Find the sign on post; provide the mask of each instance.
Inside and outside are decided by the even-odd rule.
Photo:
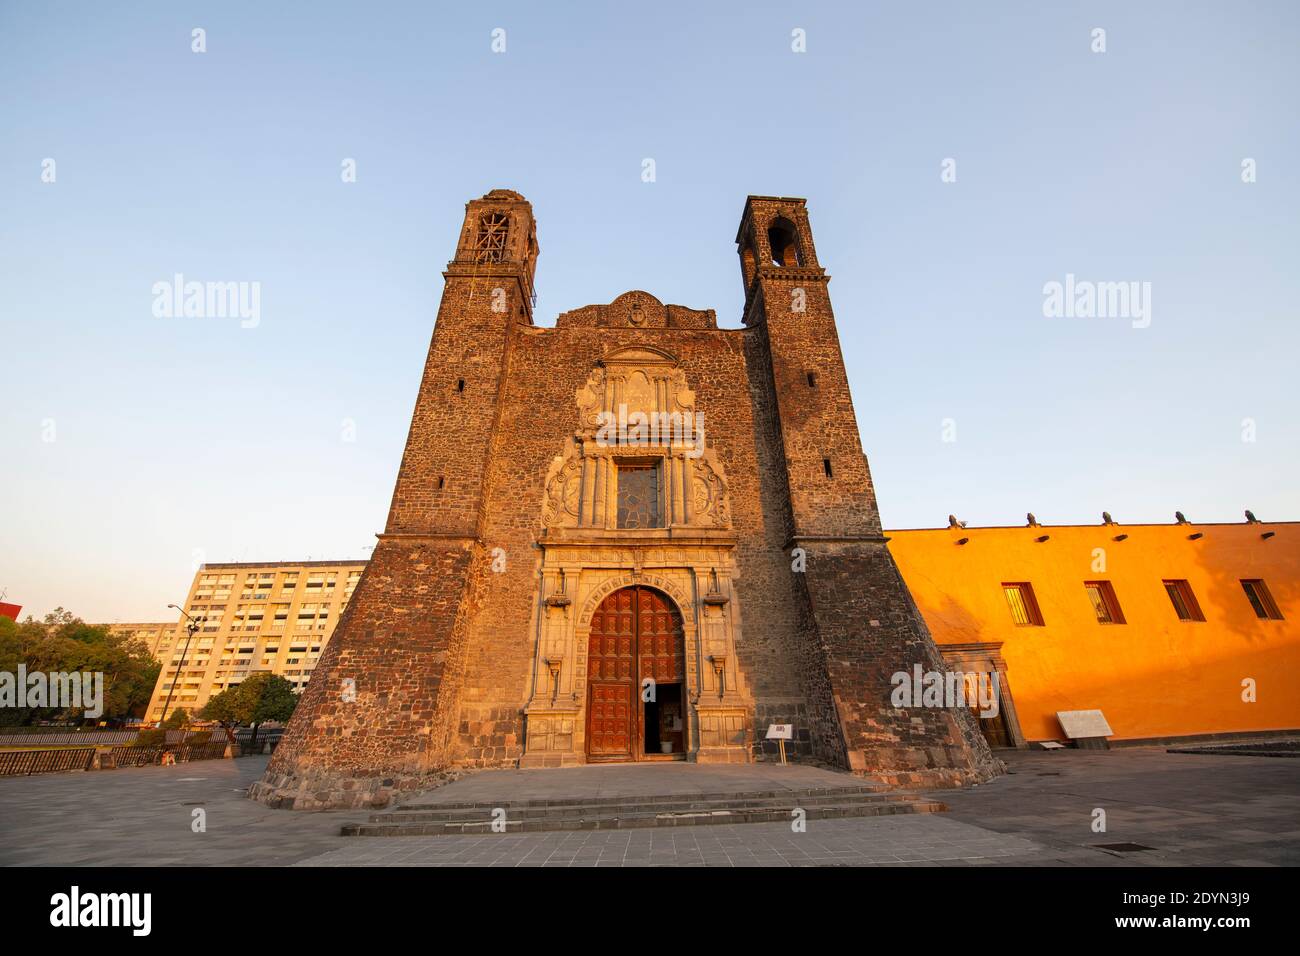
[[[793,739],[793,724],[770,724],[767,731],[766,739],[770,740],[774,739],[778,741],[780,751],[781,763],[786,765],[785,741]]]

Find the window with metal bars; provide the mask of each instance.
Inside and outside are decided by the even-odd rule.
[[[617,468],[617,527],[625,529],[648,529],[662,526],[659,505],[659,470],[657,466],[646,464],[620,464]]]
[[[1263,619],[1280,620],[1284,619],[1265,583],[1262,579],[1241,579],[1241,584],[1258,618]]]
[[[1162,581],[1180,620],[1190,622],[1204,622],[1205,618],[1188,581],[1180,579]]]
[[[1112,584],[1108,581],[1091,581],[1085,583],[1085,588],[1099,623],[1106,624],[1122,624],[1126,623]]]
[[[1035,598],[1032,586],[1029,582],[1019,582],[1007,583],[1003,582],[1004,593],[1014,622],[1017,626],[1044,626],[1044,621]]]

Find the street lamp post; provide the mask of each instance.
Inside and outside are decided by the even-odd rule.
[[[187,636],[177,668],[172,680],[159,722],[159,727],[162,728],[165,722],[172,698],[175,690],[175,686],[180,677],[191,640],[200,627],[202,622],[206,617],[195,619],[183,609],[173,603],[167,606],[177,610],[187,619]]]

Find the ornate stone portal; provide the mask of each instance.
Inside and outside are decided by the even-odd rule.
[[[534,613],[535,655],[530,699],[526,707],[526,749],[520,766],[560,766],[587,762],[587,656],[593,615],[607,596],[624,587],[650,587],[666,595],[681,614],[685,648],[684,747],[687,758],[703,762],[743,762],[749,759],[752,732],[746,715],[753,712],[735,652],[740,617],[731,583],[736,572],[725,471],[707,442],[705,419],[674,357],[642,346],[618,351],[596,364],[586,384],[575,395],[579,426],[551,464],[544,489],[540,583]],[[654,499],[635,513],[620,502],[620,477],[649,470],[655,480],[638,484],[638,492]],[[638,709],[651,689],[638,678]],[[633,759],[655,758],[637,746]]]

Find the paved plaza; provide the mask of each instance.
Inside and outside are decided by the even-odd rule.
[[[1300,759],[1169,753],[1154,747],[1103,752],[1015,752],[1005,756],[1011,773],[979,788],[931,793],[949,806],[948,812],[807,821],[807,832],[797,833],[786,823],[423,837],[340,837],[342,824],[366,821],[365,811],[306,813],[272,810],[245,798],[244,791],[265,769],[266,757],[207,761],[168,767],[0,778],[0,865],[246,865],[631,866],[649,865],[732,866],[870,865],[875,866],[1059,866],[1300,865]],[[485,771],[415,799],[427,803],[591,798],[830,787],[856,784],[856,777],[805,766],[702,767],[674,764],[592,767],[545,771]],[[1106,811],[1106,833],[1092,832],[1097,809]],[[195,810],[202,809],[206,832],[194,832]]]

